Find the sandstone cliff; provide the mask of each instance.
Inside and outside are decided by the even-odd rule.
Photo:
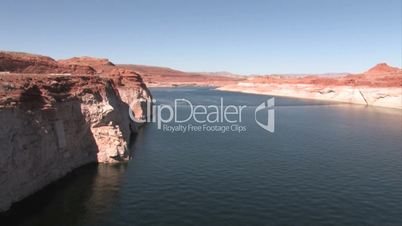
[[[18,54],[18,60],[15,54],[6,53],[0,59],[1,70],[8,72],[0,74],[0,150],[0,211],[7,210],[13,202],[18,201],[60,178],[75,168],[91,162],[114,163],[127,160],[131,157],[128,148],[132,133],[137,131],[139,124],[132,121],[129,116],[129,109],[133,110],[136,118],[144,118],[146,113],[146,105],[151,99],[150,93],[139,75],[130,72],[118,73],[119,69],[115,67],[116,74],[98,74],[96,70],[90,66],[70,64],[62,64],[42,56]],[[58,73],[60,68],[89,68],[90,73],[81,76],[77,71],[59,71],[61,72],[71,72],[64,76]]]

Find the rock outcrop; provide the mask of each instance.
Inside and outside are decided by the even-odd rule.
[[[73,65],[81,65],[94,67],[111,66],[115,66],[109,59],[105,58],[97,58],[85,56],[81,57],[74,57],[69,59],[61,60],[57,61],[62,64]]]
[[[385,63],[380,63],[373,67],[368,70],[365,74],[375,75],[382,74],[393,74],[402,73],[402,70],[396,67],[392,67]]]
[[[26,73],[33,74],[65,74],[84,75],[95,74],[96,72],[93,68],[83,65],[78,65],[60,64],[52,58],[44,56],[24,53],[14,52],[0,51],[0,72]]]
[[[133,110],[135,118],[144,118],[146,113],[146,105],[151,99],[150,93],[139,75],[121,69],[124,73],[116,73],[112,76],[107,74],[103,75],[99,74],[91,66],[81,65],[93,71],[85,75],[58,75],[59,68],[79,68],[74,64],[62,64],[45,57],[33,55],[23,56],[19,53],[8,58],[3,54],[0,63],[2,69],[12,73],[0,73],[0,151],[0,212],[8,209],[11,204],[24,198],[63,176],[75,168],[91,162],[110,163],[115,163],[128,160],[131,156],[128,148],[133,131],[135,133],[140,125],[130,119],[129,110]],[[14,73],[28,70],[36,73]]]

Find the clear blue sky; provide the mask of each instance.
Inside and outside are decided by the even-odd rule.
[[[377,63],[384,62],[401,67],[402,37],[401,0],[322,0],[308,1],[292,0],[262,1],[210,0],[157,0],[107,1],[67,0],[63,1],[49,0],[22,1],[18,0],[1,0],[0,27],[0,49],[36,53],[50,56],[57,59],[83,55],[109,58],[114,62],[166,66],[187,71],[228,71],[245,74],[258,73],[295,73],[356,72],[363,71]]]

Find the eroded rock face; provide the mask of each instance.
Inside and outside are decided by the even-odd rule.
[[[68,59],[63,60],[59,60],[58,63],[66,65],[80,65],[89,66],[95,69],[96,73],[101,76],[105,76],[113,79],[119,92],[121,99],[126,103],[128,103],[129,107],[133,110],[134,116],[139,119],[145,119],[147,112],[147,105],[151,102],[152,98],[151,94],[145,84],[140,74],[133,70],[125,67],[117,66],[105,58],[100,58],[88,57],[75,57]],[[137,131],[139,125],[131,122],[131,128],[133,131]]]

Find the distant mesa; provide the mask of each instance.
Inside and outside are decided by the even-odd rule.
[[[146,65],[126,64],[120,64],[118,66],[136,71],[138,73],[145,76],[179,76],[196,75],[194,74],[185,72],[173,69],[167,67],[151,66]]]
[[[63,64],[76,65],[95,66],[116,66],[106,58],[99,58],[84,56],[81,57],[75,57],[63,60],[59,60],[58,62]]]
[[[397,73],[401,73],[402,71],[402,70],[396,67],[389,66],[388,64],[384,63],[380,63],[370,69],[366,72],[364,73],[369,74],[386,74]]]

